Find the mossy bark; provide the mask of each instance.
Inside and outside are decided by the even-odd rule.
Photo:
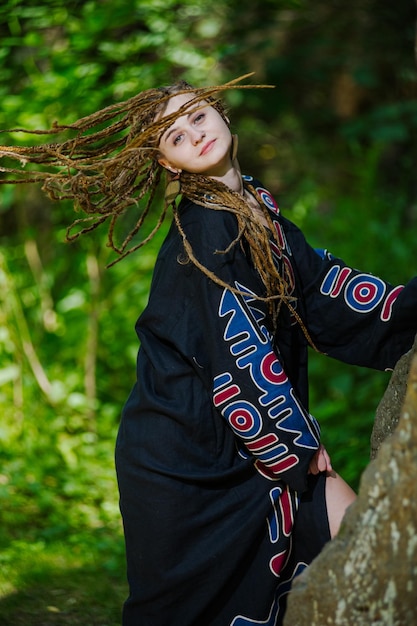
[[[417,348],[416,342],[413,349],[399,361],[378,409],[372,435],[371,454],[373,459],[363,474],[357,500],[347,511],[339,535],[329,543],[307,570],[294,582],[293,589],[288,599],[288,607],[283,626],[410,626],[417,623]]]

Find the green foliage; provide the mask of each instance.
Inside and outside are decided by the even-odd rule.
[[[71,535],[66,542],[42,541],[31,542],[21,540],[12,542],[0,555],[0,566],[2,574],[0,585],[0,612],[1,624],[5,626],[56,626],[64,624],[75,626],[95,625],[100,626],[118,626],[121,622],[121,606],[126,594],[126,585],[119,572],[123,565],[123,541],[114,533],[104,533],[100,531],[92,531],[88,534]]]
[[[254,81],[275,84],[277,89],[226,94],[240,138],[240,158],[244,172],[257,174],[276,195],[284,212],[301,226],[314,246],[327,248],[350,263],[399,284],[416,273],[412,255],[417,214],[415,174],[417,110],[417,76],[413,53],[415,15],[411,2],[391,3],[387,0],[355,0],[348,5],[340,0],[309,3],[302,0],[272,0],[244,5],[234,0],[164,0],[66,0],[7,0],[0,6],[0,98],[0,128],[49,129],[56,119],[65,124],[149,87],[170,83],[180,77],[197,84],[214,84],[254,70]],[[4,186],[0,187],[0,410],[0,622],[6,625],[117,624],[125,589],[122,534],[112,453],[120,411],[134,381],[137,346],[134,324],[146,302],[155,255],[168,225],[148,247],[107,271],[103,268],[112,258],[101,232],[70,245],[63,244],[66,226],[73,220],[72,206],[49,203],[38,189]],[[356,486],[369,457],[369,438],[375,409],[388,381],[388,375],[348,366],[311,354],[311,410],[322,423],[323,435],[336,469]],[[0,143],[27,143],[34,137],[14,132],[0,134]]]
[[[219,75],[216,66],[216,58],[211,52],[211,45],[219,33],[223,16],[222,3],[190,0],[179,4],[173,0],[156,0],[67,2],[51,0],[42,3],[17,0],[4,3],[0,9],[2,44],[1,61],[4,80],[0,89],[5,127],[48,128],[56,118],[65,123],[92,112],[110,103],[130,97],[142,89],[170,82],[180,74],[201,84],[210,72],[211,80]],[[31,103],[31,107],[21,106],[21,102]],[[196,39],[203,41],[203,45],[197,46]]]
[[[131,258],[109,270],[103,270],[109,253],[94,257],[94,245],[66,246],[63,263],[63,244],[56,241],[55,253],[39,274],[33,271],[33,239],[3,250],[0,256],[0,402],[2,409],[0,432],[0,555],[0,609],[0,616],[10,617],[10,625],[27,624],[27,610],[44,615],[42,624],[59,624],[60,613],[72,615],[73,623],[86,624],[82,617],[91,616],[91,623],[117,624],[122,602],[126,593],[124,555],[113,454],[120,409],[134,380],[137,343],[133,327],[135,318],[146,302],[154,256],[163,235],[163,231],[140,258]],[[16,617],[16,604],[22,601],[22,594],[26,602],[21,618]],[[95,610],[108,615],[106,622],[93,619]],[[58,606],[60,612],[48,617],[48,606]],[[83,579],[92,587],[82,597]],[[101,610],[100,599],[105,594],[100,586],[109,591]],[[88,264],[100,269],[98,275],[88,271]],[[71,578],[70,590],[65,592],[67,576]],[[67,605],[72,592],[75,598],[73,605]],[[39,591],[47,600],[37,600]],[[88,372],[92,368],[96,374],[92,379]],[[42,557],[34,556],[37,548]],[[109,593],[113,586],[118,594]],[[94,331],[93,319],[99,327]]]

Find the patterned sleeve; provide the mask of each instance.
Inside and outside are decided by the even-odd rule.
[[[319,429],[315,420],[300,403],[273,347],[270,335],[264,324],[264,316],[257,306],[257,302],[243,284],[235,282],[236,286],[247,294],[243,297],[225,289],[216,311],[217,317],[224,328],[222,340],[222,357],[217,359],[217,374],[213,378],[213,402],[248,452],[255,457],[257,470],[266,477],[280,477],[297,490],[303,490],[305,478],[310,460],[319,443]]]
[[[292,249],[297,251],[295,263],[295,270],[301,286],[305,322],[313,340],[319,349],[330,356],[348,363],[382,370],[393,369],[397,361],[412,345],[417,329],[417,278],[413,278],[407,285],[393,285],[376,276],[351,267],[326,251],[313,250],[306,242],[300,231],[291,225],[287,232]]]
[[[257,181],[252,180],[261,198],[271,212],[278,239],[281,245],[275,249],[276,258],[286,266],[287,281],[298,300],[297,309],[316,347],[322,352],[347,363],[383,370],[393,368],[400,357],[411,348],[417,329],[417,277],[412,278],[406,285],[394,286],[378,277],[351,267],[326,251],[313,249],[306,241],[301,231],[292,223],[281,215],[276,203],[270,193]]]

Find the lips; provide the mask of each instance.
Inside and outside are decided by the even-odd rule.
[[[214,139],[209,141],[205,144],[200,152],[200,156],[206,155],[205,154],[209,151],[210,151],[216,140],[217,139]]]

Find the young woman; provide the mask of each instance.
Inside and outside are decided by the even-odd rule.
[[[3,154],[67,167],[56,174],[42,174],[45,189],[56,198],[71,194],[92,220],[80,232],[85,232],[110,219],[110,242],[116,250],[113,234],[115,223],[125,208],[146,205],[130,235],[117,249],[123,256],[142,244],[128,246],[147,216],[163,171],[167,177],[165,208],[172,205],[174,219],[156,262],[148,304],[135,326],[140,341],[135,384],[123,411],[115,453],[125,534],[130,595],[124,606],[123,626],[237,626],[282,624],[286,600],[293,578],[301,573],[338,529],[346,507],[354,500],[354,493],[333,470],[326,450],[320,444],[319,426],[308,410],[307,346],[347,362],[382,369],[393,368],[399,357],[410,348],[417,329],[417,280],[396,288],[377,278],[346,266],[341,260],[310,248],[300,231],[282,215],[270,193],[253,176],[242,176],[236,156],[237,137],[231,135],[229,122],[217,93],[236,85],[199,89],[182,84],[146,92],[125,104],[123,122],[110,123],[105,149],[99,131],[83,136],[82,131],[122,111],[112,107],[72,126],[80,132],[75,140],[46,147],[17,152],[5,147]],[[127,127],[129,131],[122,140],[114,137]]]

